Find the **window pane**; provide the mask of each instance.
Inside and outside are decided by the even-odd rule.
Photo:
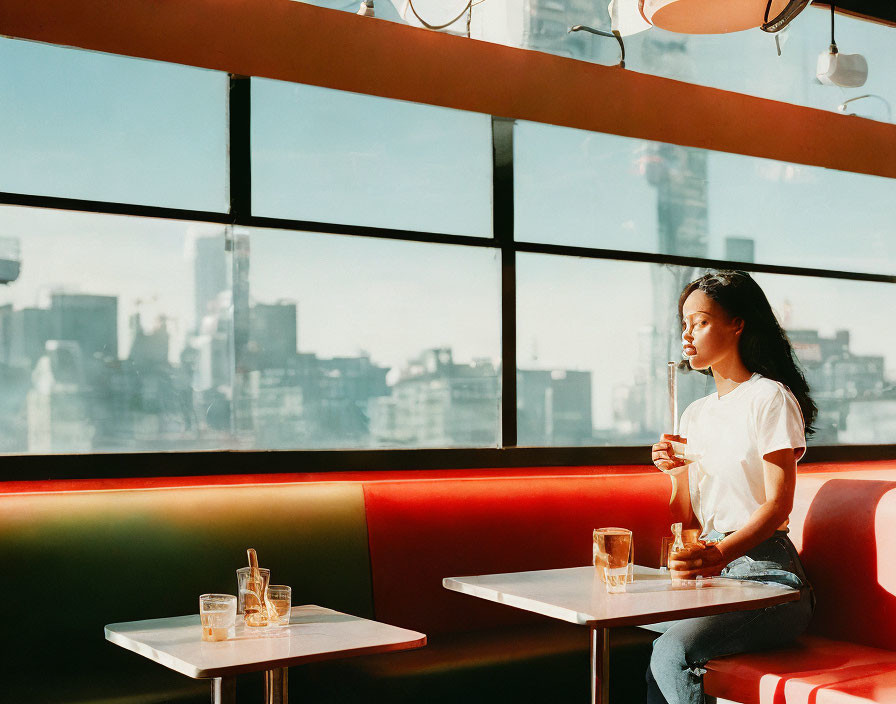
[[[896,284],[757,274],[755,278],[766,293],[780,321],[787,331],[803,366],[815,401],[819,408],[818,432],[809,444],[891,444],[896,433],[896,354],[896,334],[888,323],[890,312],[896,309]]]
[[[0,281],[9,282],[0,289],[0,451],[19,453],[142,451],[227,448],[231,446],[232,316],[230,301],[230,257],[225,252],[222,226],[0,206],[0,232],[17,234],[0,239]]]
[[[237,424],[245,445],[260,448],[305,448],[497,446],[499,434],[500,267],[496,250],[255,229],[239,235],[236,242],[238,281],[244,281],[245,291],[236,290],[237,360],[240,388]]]
[[[679,287],[688,281],[693,270],[641,263],[523,254],[517,254],[518,429],[519,445],[636,445],[654,442],[667,423],[666,362],[680,359],[675,304]],[[706,380],[698,374],[680,375],[680,403],[705,395]]]
[[[253,212],[257,215],[303,220],[479,236],[491,236],[491,127],[490,116],[271,80],[252,79],[252,106]]]
[[[667,361],[682,359],[676,306],[680,289],[704,270],[643,263],[522,254],[518,256],[518,416],[520,445],[620,445],[653,443],[669,426],[666,380]],[[896,304],[896,285],[805,277],[762,274],[755,276],[792,340],[820,410],[811,444],[890,443],[896,430],[896,396],[893,391],[896,374],[896,333],[880,323]],[[679,406],[681,411],[693,400],[716,390],[710,377],[694,373],[679,374]]]
[[[517,123],[514,134],[516,233],[519,240],[604,248],[888,274],[896,268],[896,180],[789,163],[532,123]]]
[[[9,39],[0,39],[0,155],[0,190],[14,192],[200,210],[226,211],[228,207],[227,184],[227,74],[195,68]]]

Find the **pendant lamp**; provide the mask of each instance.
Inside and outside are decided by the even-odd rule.
[[[713,34],[734,32],[762,26],[780,15],[792,5],[797,4],[789,0],[718,0],[638,0],[639,8],[644,19],[655,26],[671,32],[694,34]]]

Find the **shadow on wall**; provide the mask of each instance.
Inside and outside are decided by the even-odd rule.
[[[848,479],[831,479],[820,488],[811,503],[804,524],[801,558],[817,596],[817,608],[809,633],[840,640],[847,640],[881,648],[896,649],[896,597],[878,584],[877,541],[896,541],[896,522],[891,526],[884,524],[880,534],[875,533],[877,507],[885,494],[896,489],[896,482]]]

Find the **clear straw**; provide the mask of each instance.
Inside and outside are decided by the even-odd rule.
[[[668,381],[669,409],[672,421],[672,434],[677,437],[679,433],[679,420],[677,394],[677,377],[676,370],[677,364],[673,360],[668,363]]]

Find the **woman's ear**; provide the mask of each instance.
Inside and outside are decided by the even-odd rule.
[[[735,336],[739,336],[742,334],[745,324],[743,319],[738,317],[732,318],[732,324]]]

